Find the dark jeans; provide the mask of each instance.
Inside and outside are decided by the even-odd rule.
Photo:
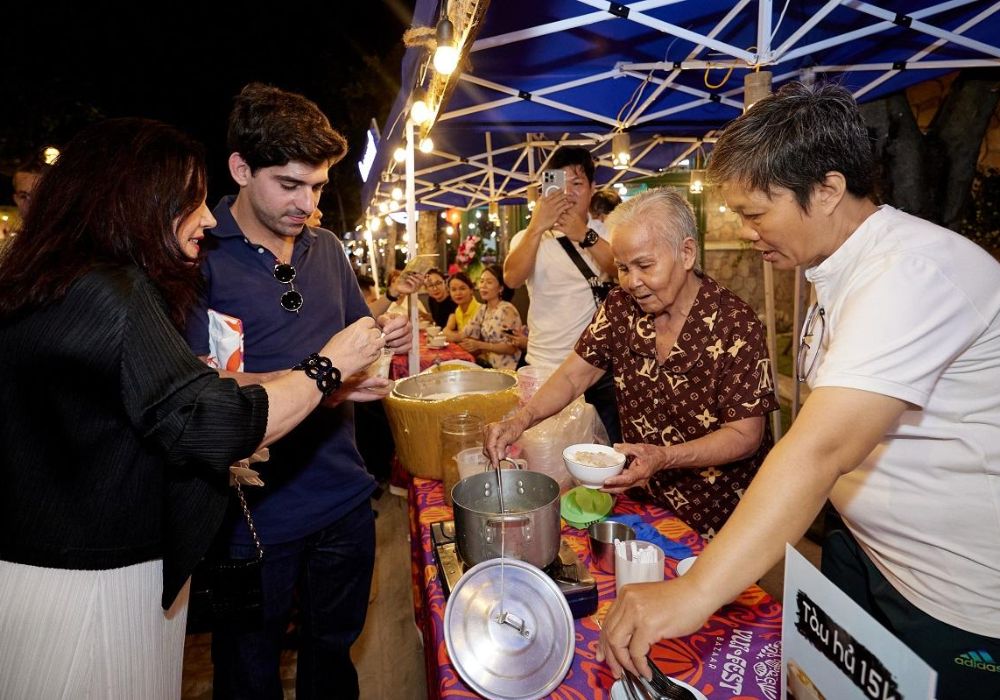
[[[387,417],[381,401],[369,401],[354,403],[356,441],[358,449],[369,473],[378,481],[383,482],[390,478],[392,459],[395,452],[395,444]]]
[[[594,406],[607,431],[611,446],[622,441],[621,432],[612,372],[608,371],[598,381],[585,392],[584,396],[586,401]]]
[[[928,615],[913,605],[897,592],[862,550],[834,510],[827,517],[821,572],[934,669],[938,672],[937,700],[999,700],[1000,695],[1000,639],[986,637],[951,626]],[[984,662],[987,657],[993,660],[992,664]]]
[[[364,627],[374,563],[375,538],[374,519],[369,499],[346,516],[320,531],[300,540],[286,543],[265,545],[263,573],[264,630],[244,633],[215,632],[212,641],[214,675],[213,698],[221,699],[281,700],[283,694],[279,671],[280,656],[295,591],[297,590],[301,621],[296,682],[296,698],[303,699],[359,698],[358,677],[350,658],[350,649]],[[252,548],[232,546],[229,555],[235,558],[249,558]]]

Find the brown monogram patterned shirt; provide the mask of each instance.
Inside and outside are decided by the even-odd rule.
[[[668,445],[701,438],[729,422],[766,414],[778,408],[773,389],[764,329],[750,306],[709,277],[703,275],[701,289],[670,354],[663,363],[657,363],[654,315],[644,313],[623,288],[613,289],[574,349],[587,363],[613,372],[622,431],[625,442]],[[706,539],[711,539],[729,517],[774,442],[767,427],[759,449],[749,458],[722,465],[662,470],[652,477],[647,488],[653,500],[670,509]]]

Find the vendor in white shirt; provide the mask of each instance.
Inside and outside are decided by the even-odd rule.
[[[973,660],[1000,656],[1000,265],[974,243],[945,229],[873,201],[873,161],[865,125],[850,92],[832,85],[812,89],[793,82],[757,104],[729,125],[713,149],[708,176],[719,184],[727,205],[744,219],[743,237],[779,270],[805,266],[819,298],[804,327],[798,372],[813,390],[788,434],[774,447],[729,520],[685,576],[668,582],[625,587],[605,618],[599,654],[618,676],[622,666],[649,675],[644,655],[652,642],[695,632],[711,614],[781,560],[786,542],[796,543],[829,497],[842,520],[826,533],[822,572],[939,672],[938,700],[1000,698],[1000,674]]]

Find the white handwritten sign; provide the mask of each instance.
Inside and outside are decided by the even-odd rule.
[[[782,685],[793,700],[933,700],[937,674],[921,659],[818,571],[790,545],[786,545],[786,553],[782,634]]]

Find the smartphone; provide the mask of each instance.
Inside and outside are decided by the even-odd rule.
[[[544,170],[541,174],[541,192],[544,197],[556,190],[565,192],[566,188],[566,172],[560,169],[554,170]]]

